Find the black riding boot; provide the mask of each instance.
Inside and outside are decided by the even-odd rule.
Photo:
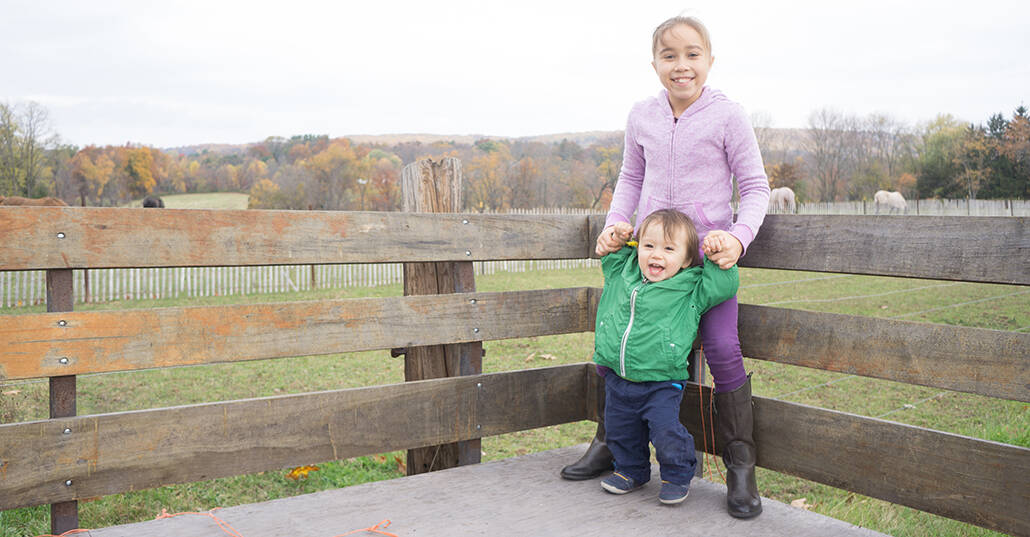
[[[762,511],[761,500],[758,493],[755,475],[756,450],[753,438],[753,414],[750,375],[745,383],[734,391],[722,393],[715,393],[714,398],[717,417],[719,435],[722,443],[722,457],[727,469],[726,481],[727,487],[727,504],[729,515],[738,518],[749,518],[759,515]]]
[[[584,455],[576,462],[563,468],[560,473],[561,477],[570,480],[585,480],[594,478],[614,468],[612,455],[605,441],[605,431],[603,419],[598,424],[596,434]]]

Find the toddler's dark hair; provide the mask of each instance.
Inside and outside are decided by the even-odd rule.
[[[662,209],[649,214],[641,224],[638,230],[638,237],[643,235],[644,231],[652,224],[657,223],[661,225],[665,239],[671,241],[677,231],[685,231],[686,239],[687,258],[690,266],[700,264],[699,251],[699,238],[692,220],[683,213],[674,209]]]

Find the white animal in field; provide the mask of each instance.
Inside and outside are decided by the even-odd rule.
[[[900,192],[892,191],[891,192],[880,190],[874,194],[875,213],[879,214],[881,206],[885,207],[888,213],[893,213],[896,211],[900,213],[907,213],[907,204],[904,198]]]
[[[796,212],[796,203],[794,191],[788,187],[779,187],[771,190],[770,197],[770,207],[773,211],[782,213],[784,212],[792,214]]]

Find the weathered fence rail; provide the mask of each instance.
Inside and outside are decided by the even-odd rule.
[[[151,299],[246,295],[396,284],[403,283],[402,263],[364,264],[188,267],[134,269],[130,268],[86,270],[74,270],[73,296],[76,304]],[[909,215],[994,216],[1030,216],[1030,200],[961,200],[926,199],[911,201]],[[0,309],[36,305],[45,303],[45,271],[0,272]],[[476,261],[473,266],[477,275],[538,270],[549,270],[598,266],[597,260],[590,259]],[[798,214],[826,215],[839,214],[851,215],[876,213],[872,202],[852,201],[848,202],[815,202],[798,204]],[[535,209],[515,209],[502,213],[490,212],[486,214],[549,215],[597,215],[593,210],[566,208],[539,208]]]
[[[403,267],[401,263],[372,264],[298,265],[234,267],[182,267],[137,269],[131,268],[84,270],[73,270],[73,295],[76,304],[155,299],[170,299],[212,296],[238,296],[306,291],[320,289],[339,289],[403,283]],[[0,307],[12,308],[45,304],[46,271],[0,271]],[[535,270],[553,270],[599,266],[597,260],[581,259],[577,260],[512,260],[475,262],[475,275],[495,274],[499,272],[523,272]]]
[[[0,510],[52,502],[67,513],[79,499],[157,486],[452,442],[597,417],[596,402],[603,389],[588,363],[561,367],[420,381],[396,385],[86,416],[52,414],[52,419],[0,425]],[[4,317],[0,327],[0,380],[49,377],[58,395],[65,380],[85,373],[403,347],[413,347],[592,330],[599,289],[575,288],[497,293],[468,293],[269,304],[162,308],[143,310],[38,313]],[[8,208],[0,212],[6,247],[0,251],[0,270],[48,270],[51,295],[70,290],[71,269],[138,268],[409,262],[423,263],[588,258],[604,217],[383,213],[347,213],[51,208]],[[1030,535],[1030,449],[765,398],[755,398],[759,465],[1014,535]],[[1030,334],[744,305],[741,309],[741,341],[745,356],[1030,402]],[[1030,218],[879,217],[770,215],[741,265],[757,267],[1030,285]],[[680,417],[695,434],[701,434],[697,390],[689,391]]]

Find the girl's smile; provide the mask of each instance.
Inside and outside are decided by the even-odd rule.
[[[662,84],[668,92],[668,98],[675,117],[679,117],[684,111],[700,97],[711,66],[714,60],[701,35],[693,28],[685,24],[680,24],[666,31],[660,38],[652,64]]]

